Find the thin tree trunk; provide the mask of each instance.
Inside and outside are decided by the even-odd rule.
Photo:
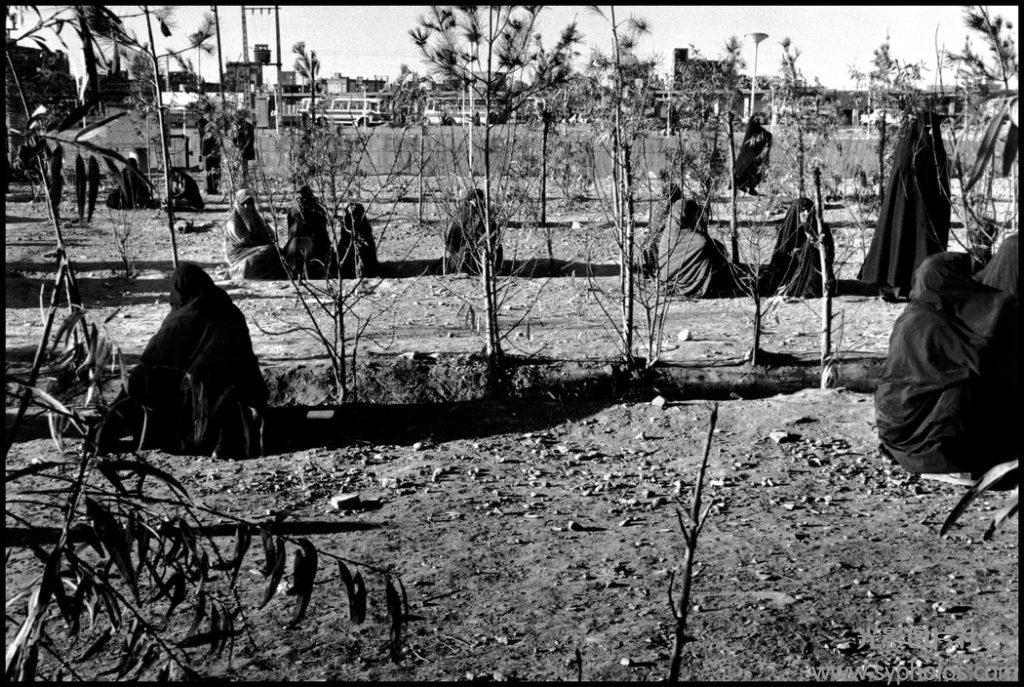
[[[754,302],[755,308],[753,328],[753,345],[751,355],[750,363],[752,367],[757,365],[760,348],[760,344],[762,329],[762,306],[760,294],[758,293],[759,279],[755,278],[752,282],[752,288],[754,292]]]
[[[801,198],[806,197],[805,170],[805,145],[803,127],[797,123],[798,149],[798,174],[799,196]]]
[[[550,124],[548,113],[544,112],[542,115],[542,140],[541,163],[540,196],[540,224],[542,227],[546,226],[546,201],[547,179],[548,143]],[[549,261],[551,258],[551,242],[549,233],[548,238],[548,245]]]
[[[730,233],[732,262],[735,266],[740,264],[738,241],[737,202],[737,193],[735,177],[735,164],[736,158],[734,134],[733,112],[730,110],[727,117],[728,127],[728,134],[730,153],[730,186],[731,190],[730,211]]]
[[[419,225],[422,227],[424,215],[424,154],[425,140],[427,132],[426,124],[422,124],[421,128],[418,152],[418,192],[417,215]]]
[[[624,170],[625,230],[626,293],[625,300],[626,311],[624,317],[624,329],[626,333],[625,347],[626,351],[626,361],[631,363],[633,359],[635,292],[634,263],[634,240],[635,234],[634,203],[632,183],[632,165],[631,148],[627,146],[623,151]]]
[[[886,180],[885,177],[884,163],[886,140],[887,126],[885,112],[883,111],[881,119],[880,137],[878,153],[879,167],[879,186],[878,191],[879,203],[881,203],[884,195],[885,185]]]
[[[613,144],[615,166],[618,170],[616,211],[619,229],[620,271],[620,285],[622,320],[623,352],[625,361],[631,365],[633,361],[633,288],[632,239],[631,165],[627,146],[623,143],[622,116],[622,97],[623,77],[614,4],[610,11],[614,50],[614,58],[616,75],[615,84],[615,102]]]
[[[495,252],[494,237],[491,231],[491,159],[491,110],[492,106],[491,85],[492,70],[494,7],[488,7],[489,31],[488,35],[487,78],[485,93],[485,113],[483,154],[485,203],[484,210],[485,254],[481,274],[485,296],[486,317],[488,329],[486,346],[489,373],[492,383],[500,370],[501,352],[497,312],[496,276],[493,272]],[[470,152],[472,152],[472,116],[470,122]]]
[[[164,116],[164,107],[162,101],[162,94],[160,90],[158,64],[148,6],[144,6],[150,45],[149,46],[154,72],[154,81],[156,88],[156,100],[161,143],[164,172],[165,198],[172,255],[172,264],[176,270],[178,263],[178,258],[175,227],[175,220],[172,199],[170,175],[170,164],[167,133]]]
[[[831,345],[832,295],[833,279],[827,257],[826,246],[832,243],[830,232],[823,219],[823,203],[820,178],[820,169],[816,167],[814,171],[814,177],[816,204],[816,218],[817,222],[822,289],[821,318],[821,364],[823,372],[831,356]],[[822,388],[826,388],[826,376],[822,374]]]

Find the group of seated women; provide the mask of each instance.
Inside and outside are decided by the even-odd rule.
[[[725,246],[708,234],[710,206],[691,199],[684,199],[679,185],[671,184],[665,199],[655,206],[646,234],[641,238],[639,271],[647,278],[660,280],[675,295],[692,298],[735,295],[739,292],[735,279],[737,265],[731,264]],[[781,295],[806,298],[820,297],[822,293],[822,268],[819,245],[819,233],[814,213],[814,205],[809,199],[799,198],[792,204],[782,222],[769,264],[765,266],[750,266],[758,271],[760,292],[764,295]],[[835,294],[835,278],[833,273],[834,247],[830,232],[824,231],[821,239],[825,246],[825,281],[829,286],[830,293]]]
[[[969,473],[974,479],[996,464],[1019,457],[1021,451],[1019,366],[1020,361],[1017,234],[1007,238],[989,265],[972,278],[970,256],[965,253],[936,253],[923,260],[914,275],[909,304],[894,325],[881,382],[875,394],[877,429],[883,449],[908,471],[918,473]]]
[[[288,236],[284,247],[279,249],[275,234],[258,210],[253,195],[245,188],[237,193],[231,214],[225,226],[224,249],[230,275],[235,279],[284,279],[288,269],[294,277],[315,278],[338,274],[345,278],[378,276],[380,270],[371,226],[361,203],[351,203],[346,206],[339,223],[339,238],[336,248],[331,239],[327,212],[308,186],[301,186],[287,213]]]

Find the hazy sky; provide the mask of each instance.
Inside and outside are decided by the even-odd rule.
[[[827,87],[854,87],[848,73],[851,65],[866,71],[874,49],[890,35],[892,54],[900,60],[925,62],[924,84],[935,82],[936,45],[954,51],[962,48],[966,34],[962,6],[618,6],[619,18],[633,14],[650,20],[651,33],[641,40],[639,54],[661,56],[663,73],[671,68],[672,48],[694,46],[706,57],[719,57],[725,39],[758,31],[770,35],[759,47],[758,74],[778,73],[782,50],[778,42],[788,36],[802,53],[797,64],[809,80],[818,76]],[[427,6],[406,5],[350,6],[283,5],[281,11],[281,40],[286,70],[292,68],[291,46],[300,39],[319,54],[322,77],[338,72],[348,76],[397,75],[402,62],[417,71],[425,71],[421,58],[408,33]],[[580,51],[585,59],[592,47],[606,48],[611,42],[608,25],[584,6],[550,6],[542,12],[541,29],[549,45],[563,26],[576,19],[584,38]],[[171,38],[163,38],[155,28],[158,51],[182,47],[185,35],[196,30],[209,6],[178,6],[174,16],[176,26]],[[225,62],[242,59],[241,5],[219,7]],[[276,48],[272,13],[248,15],[249,46],[264,42]],[[202,56],[200,69],[207,80],[217,80],[216,56]],[[992,6],[992,11],[1013,22],[1015,38],[1017,34],[1017,6]],[[743,39],[748,74],[753,67],[754,49],[751,39]],[[144,21],[131,19],[127,25],[143,38],[146,34]],[[120,14],[139,11],[137,6],[110,6]],[[273,68],[265,70],[265,80],[274,81]]]

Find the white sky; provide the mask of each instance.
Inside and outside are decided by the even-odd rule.
[[[924,85],[936,82],[936,43],[950,52],[962,48],[966,34],[962,6],[764,6],[617,6],[619,18],[632,14],[649,19],[651,33],[640,42],[639,54],[661,56],[661,72],[670,70],[673,48],[695,46],[705,57],[719,57],[725,39],[758,31],[770,35],[759,47],[758,74],[778,73],[782,50],[778,42],[788,36],[802,53],[797,63],[808,80],[818,76],[827,87],[852,89],[855,85],[848,76],[851,65],[867,71],[873,50],[890,34],[891,52],[900,61],[925,62]],[[291,46],[301,39],[320,56],[322,77],[339,72],[347,76],[396,76],[402,63],[419,72],[427,71],[408,33],[427,6],[405,5],[357,6],[281,5],[281,40],[286,70],[292,68]],[[584,6],[550,6],[542,13],[541,28],[546,44],[552,44],[560,30],[575,18],[584,38],[579,50],[585,58],[593,47],[605,48],[611,44],[608,25]],[[173,36],[165,39],[154,26],[158,51],[183,47],[184,36],[197,28],[208,5],[176,6]],[[242,59],[241,5],[219,6],[224,62]],[[254,43],[266,43],[275,51],[274,21],[271,12],[247,16],[250,52]],[[198,62],[206,80],[217,80],[216,56],[203,56]],[[991,6],[991,11],[1013,22],[1013,36],[1017,37],[1017,6]],[[754,48],[751,39],[742,39],[748,74],[754,65]],[[127,25],[140,36],[146,37],[144,20],[130,20]],[[138,12],[138,6],[109,6],[120,14]],[[72,45],[72,68],[82,63]],[[263,77],[272,83],[274,69],[268,68]],[[951,83],[953,74],[946,72],[944,79]]]

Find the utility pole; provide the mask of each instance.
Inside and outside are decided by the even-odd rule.
[[[217,45],[220,99],[223,108],[225,100],[225,90],[221,40],[218,7],[215,5],[211,6],[214,15],[216,34]]]
[[[275,5],[276,52],[276,66],[277,70],[276,77],[275,120],[277,133],[280,134],[281,120],[281,114],[283,106],[282,96],[283,92],[281,81],[282,73],[282,58],[281,45],[280,22],[280,5]]]

